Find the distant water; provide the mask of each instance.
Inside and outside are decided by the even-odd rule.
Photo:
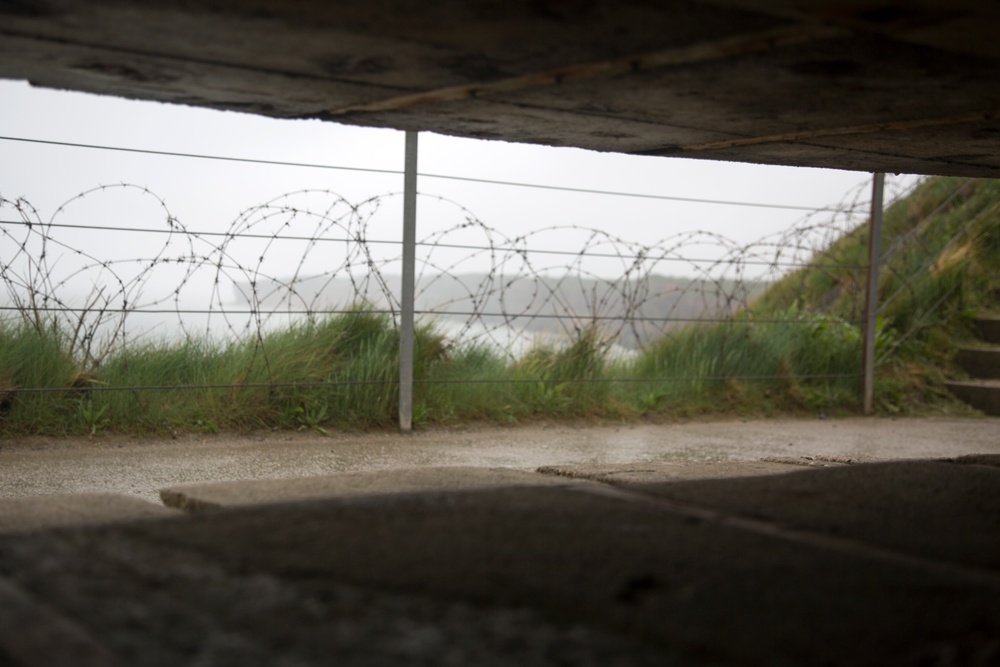
[[[489,345],[498,351],[516,358],[520,358],[534,347],[541,345],[559,346],[571,343],[570,336],[544,332],[534,332],[516,329],[504,324],[486,326],[483,322],[473,322],[469,324],[450,318],[436,318],[429,322],[436,330],[451,342],[458,345],[465,343],[480,343]],[[638,352],[613,343],[609,348],[608,355],[613,358],[627,359],[635,356]]]
[[[249,313],[246,306],[232,305],[233,310],[208,310],[204,305],[190,302],[176,311],[171,305],[158,306],[154,312],[131,312],[126,315],[124,329],[120,328],[120,315],[106,312],[98,324],[98,313],[89,313],[85,317],[96,341],[104,341],[117,333],[119,344],[134,345],[145,343],[170,344],[189,338],[220,343],[255,337],[259,330],[264,333],[279,331],[308,320],[309,314],[276,311],[262,314],[259,318]],[[453,345],[484,344],[505,355],[518,358],[538,345],[559,346],[569,344],[571,336],[555,331],[531,331],[504,322],[488,323],[478,320],[466,321],[457,317],[437,316],[422,316],[418,322],[431,325]],[[618,344],[612,344],[608,353],[614,358],[629,358],[635,355],[635,351]],[[62,320],[65,331],[75,329],[79,315],[67,313],[52,313]],[[4,311],[4,319],[12,322],[20,318],[17,311]]]

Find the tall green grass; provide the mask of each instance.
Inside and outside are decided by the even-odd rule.
[[[18,432],[47,432],[65,430],[73,421],[76,410],[75,402],[80,400],[74,388],[84,381],[67,349],[67,339],[57,327],[36,327],[27,322],[15,322],[0,319],[0,412],[4,425],[11,423]],[[13,393],[20,388],[60,390],[56,392]]]
[[[449,348],[431,325],[417,328],[414,419],[417,424],[450,424],[480,421],[511,423],[540,418],[665,419],[703,414],[835,413],[856,411],[859,403],[860,356],[866,231],[862,226],[842,237],[808,266],[772,285],[750,308],[721,323],[687,326],[654,342],[631,358],[609,357],[610,343],[596,327],[584,327],[565,345],[540,345],[514,360],[489,345],[461,341]],[[399,335],[389,317],[360,307],[339,315],[309,320],[282,330],[227,343],[189,338],[179,342],[133,343],[90,368],[73,356],[71,338],[54,325],[36,318],[0,321],[0,434],[139,433],[277,429],[315,430],[385,428],[397,423]],[[1000,281],[1000,182],[933,178],[886,212],[883,268],[881,274],[876,405],[886,413],[954,408],[940,380],[959,371],[951,363],[957,342],[971,336],[969,324],[974,312],[994,308]]]
[[[387,316],[358,310],[334,317],[312,320],[285,330],[225,345],[192,338],[181,342],[132,345],[98,367],[82,373],[61,345],[65,340],[54,330],[40,332],[22,324],[0,324],[0,427],[5,433],[78,433],[110,430],[128,432],[164,432],[176,430],[216,431],[222,429],[296,428],[321,430],[332,425],[347,428],[381,427],[393,423],[398,409],[398,335]],[[427,366],[442,354],[441,338],[425,327],[417,334],[415,376],[427,376]],[[62,388],[56,393],[14,391],[21,388]]]
[[[945,378],[962,375],[953,362],[958,345],[973,338],[971,321],[979,312],[997,312],[1000,278],[1000,181],[958,178],[932,178],[886,211],[881,242],[883,252],[879,277],[880,333],[875,394],[876,406],[885,413],[962,410],[942,385]],[[781,311],[791,303],[799,304],[800,310],[857,322],[863,315],[864,268],[837,269],[806,267],[772,286],[752,307],[757,316]],[[832,245],[816,263],[863,267],[867,262],[866,228],[861,226]]]
[[[761,323],[745,317],[713,325],[690,327],[663,339],[642,353],[634,364],[633,373],[636,377],[665,379],[659,382],[642,383],[640,401],[650,409],[667,410],[680,406],[683,411],[706,412],[749,412],[764,413],[806,410],[821,412],[850,409],[856,401],[859,386],[861,333],[857,327],[838,318],[800,312],[794,304],[776,318]]]

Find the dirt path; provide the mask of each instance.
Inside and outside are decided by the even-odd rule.
[[[655,462],[696,462],[741,461],[775,458],[827,457],[857,460],[945,457],[974,453],[1000,453],[1000,418],[878,419],[853,418],[840,420],[725,421],[662,425],[586,426],[472,427],[455,430],[428,430],[406,435],[388,433],[354,434],[269,433],[237,437],[226,435],[148,440],[106,436],[90,441],[84,438],[34,438],[0,441],[0,497],[101,491],[130,494],[158,501],[158,489],[177,484],[212,481],[313,476],[339,472],[425,466],[495,466],[532,470],[543,465]]]

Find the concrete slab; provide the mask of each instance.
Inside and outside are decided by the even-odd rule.
[[[452,467],[433,467],[378,471],[367,471],[292,479],[280,479],[222,482],[186,485],[167,488],[160,491],[161,498],[166,506],[191,512],[203,511],[229,507],[306,501],[328,498],[357,498],[390,494],[444,492],[452,492],[525,486],[566,486],[574,481],[512,469],[456,466]]]
[[[385,664],[846,665],[997,664],[1000,655],[1000,560],[971,561],[965,552],[975,533],[996,519],[996,500],[995,467],[974,463],[906,462],[825,468],[744,478],[660,482],[663,489],[681,489],[712,511],[658,495],[656,485],[598,484],[488,486],[463,490],[382,494],[219,509],[165,520],[0,537],[0,572],[36,603],[58,611],[124,665],[216,664],[377,665]],[[969,516],[939,535],[941,554],[909,550],[914,533],[939,529],[938,503]],[[878,526],[891,537],[876,543],[871,531],[845,537],[834,526]],[[793,507],[815,499],[790,492],[812,488],[830,504],[813,503],[814,519]],[[799,516],[799,527],[767,519],[766,510],[783,521]],[[0,627],[0,656],[7,648]]]
[[[953,457],[970,454],[1000,454],[1000,418],[826,419],[796,419],[703,421],[678,424],[605,425],[541,424],[508,428],[487,425],[450,429],[429,429],[411,433],[335,433],[328,436],[304,432],[198,435],[149,439],[108,435],[90,441],[84,437],[10,439],[0,443],[0,497],[103,491],[136,495],[160,504],[159,489],[191,484],[241,480],[314,477],[356,471],[449,466],[502,467],[532,471],[539,467],[576,464],[699,463],[769,460],[802,462],[810,458],[816,462]]]
[[[995,416],[1000,416],[1000,380],[994,379],[972,379],[961,381],[948,381],[944,383],[948,390],[962,401],[981,411],[985,414]]]
[[[444,0],[402,3],[386,0],[328,3],[245,0],[202,2],[7,0],[1,3],[0,77],[28,80],[34,85],[287,118],[309,118],[365,126],[636,154],[872,171],[1000,177],[995,138],[1000,128],[1000,102],[995,79],[1000,53],[995,37],[1000,21],[998,5],[980,0],[866,0],[586,1],[543,0],[498,4],[493,0]]]
[[[56,665],[71,667],[117,667],[121,664],[116,657],[95,641],[76,623],[34,599],[5,579],[0,578],[0,645],[4,662],[25,667],[52,667]]]
[[[43,530],[60,527],[88,525],[164,517],[174,515],[175,511],[132,496],[109,493],[29,496],[16,498],[0,498],[0,534],[8,534]]]
[[[954,360],[973,378],[990,379],[1000,378],[1000,347],[982,344],[974,347],[959,347]]]
[[[843,465],[830,461],[818,461],[814,459],[789,459],[780,460],[766,460],[750,462],[680,463],[645,462],[633,464],[581,464],[542,466],[537,469],[540,474],[575,479],[583,479],[612,484],[637,484],[698,479],[718,479],[778,474],[800,470],[804,467],[836,465]]]
[[[981,455],[968,455],[949,459],[953,462],[961,464],[978,465],[983,465],[987,466],[1000,467],[1000,455],[979,454]]]
[[[984,317],[977,317],[974,321],[979,333],[979,337],[984,341],[1000,346],[1000,317],[994,317],[986,316]]]
[[[1000,468],[993,465],[998,457],[969,457],[964,465],[953,460],[893,462],[831,467],[776,475],[761,476],[768,464],[753,464],[746,467],[756,474],[733,479],[696,479],[679,475],[674,466],[635,466],[633,471],[610,471],[605,467],[569,466],[556,469],[559,474],[592,479],[623,487],[636,494],[638,500],[648,497],[669,501],[676,511],[705,509],[764,521],[773,525],[839,537],[923,557],[946,560],[979,567],[996,567],[1000,562]]]

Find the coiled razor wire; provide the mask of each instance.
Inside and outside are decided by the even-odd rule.
[[[84,368],[91,368],[132,343],[153,337],[220,338],[234,340],[249,336],[264,342],[266,332],[313,318],[362,309],[398,321],[401,244],[397,239],[401,194],[392,193],[354,202],[328,189],[292,192],[244,210],[222,231],[194,230],[181,223],[162,198],[144,187],[124,183],[103,185],[81,193],[59,206],[46,221],[27,199],[0,199],[0,268],[2,316],[40,329],[54,325],[69,337],[71,351]],[[453,200],[421,194],[420,222],[438,229],[418,241],[416,311],[423,321],[435,325],[451,346],[487,343],[515,358],[536,343],[571,339],[587,328],[595,329],[603,346],[635,349],[687,323],[725,320],[736,315],[753,320],[753,300],[766,284],[811,265],[832,274],[838,295],[849,290],[860,304],[864,268],[832,253],[833,242],[863,223],[869,213],[864,184],[851,193],[840,206],[804,215],[792,228],[745,245],[711,231],[684,232],[653,243],[636,243],[599,229],[572,224],[551,225],[511,238]],[[123,219],[114,207],[128,199],[128,224],[102,225],[94,221]],[[153,322],[167,314],[175,318],[175,327]],[[87,211],[99,199],[97,213]]]

